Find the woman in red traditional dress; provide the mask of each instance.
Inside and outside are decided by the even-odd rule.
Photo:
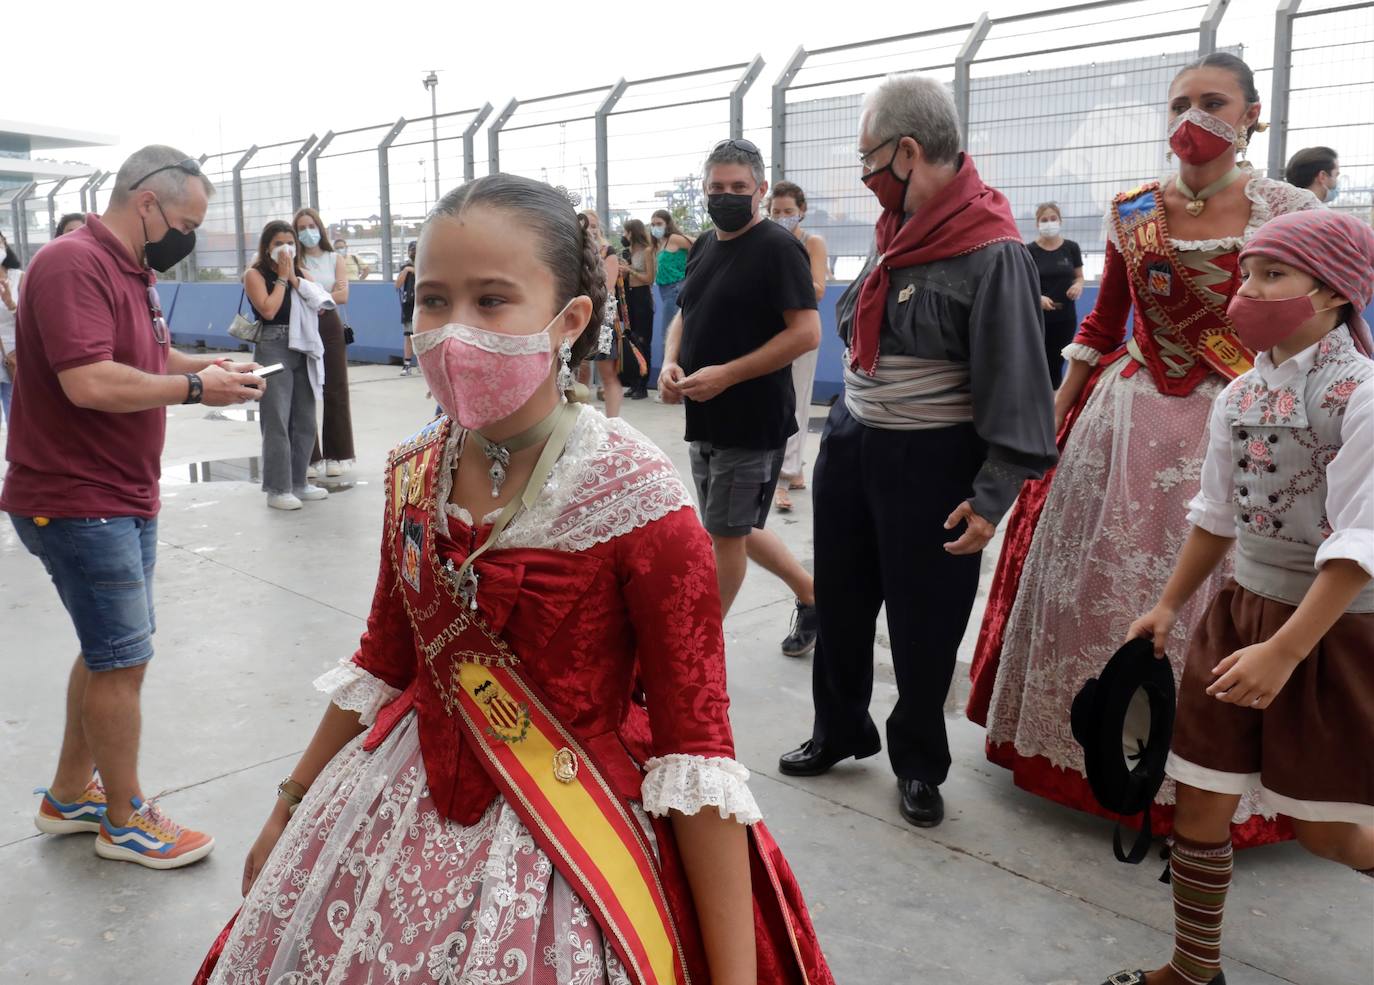
[[[711,547],[669,459],[631,426],[565,399],[576,363],[596,345],[606,288],[597,242],[560,192],[528,179],[496,174],[461,187],[440,200],[419,238],[415,347],[421,369],[446,414],[392,452],[388,469],[381,570],[359,652],[316,683],[333,697],[314,738],[291,773],[245,865],[243,908],[209,955],[198,981],[284,985],[407,981],[561,985],[795,982],[833,985],[794,878],[765,828],[734,752],[728,710],[720,612]]]
[[[1310,193],[1254,174],[1241,157],[1258,124],[1260,106],[1250,67],[1234,56],[1218,52],[1182,69],[1170,86],[1168,111],[1170,148],[1179,159],[1179,172],[1117,196],[1107,212],[1109,240],[1098,301],[1065,353],[1070,367],[1055,400],[1061,459],[1055,473],[1025,487],[1008,526],[974,661],[968,716],[988,728],[988,759],[1013,771],[1017,785],[1068,806],[1109,816],[1097,803],[1085,779],[1082,751],[1070,732],[1070,703],[1084,681],[1099,674],[1142,606],[1158,597],[1188,528],[1186,504],[1197,488],[1206,445],[1209,409],[1220,388],[1250,367],[1253,355],[1236,339],[1225,309],[1239,282],[1237,258],[1241,245],[1273,215],[1320,205]],[[1254,795],[1243,798],[1234,819],[1237,847],[1274,842],[1288,836],[1284,822],[1261,815]],[[1189,633],[1207,599],[1229,574],[1220,569],[1178,620],[1167,652],[1180,676]],[[1159,793],[1159,804],[1173,804],[1171,781]],[[1167,834],[1172,810],[1155,812]],[[1134,306],[1134,335],[1126,340],[1126,322]]]

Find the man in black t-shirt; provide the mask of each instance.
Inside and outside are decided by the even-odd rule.
[[[401,268],[395,279],[395,285],[400,303],[404,351],[402,376],[411,376],[414,368],[413,339],[413,314],[414,310],[416,277],[415,263],[417,243],[413,241],[408,244],[407,260]]]
[[[750,140],[726,140],[718,143],[706,161],[703,176],[709,211],[716,228],[699,237],[689,253],[686,278],[679,299],[680,310],[669,327],[659,385],[665,403],[686,403],[686,432],[703,523],[713,540],[723,615],[728,611],[743,581],[749,557],[786,582],[798,598],[792,628],[781,647],[788,656],[802,656],[814,648],[817,631],[813,580],[774,532],[764,530],[788,437],[796,431],[791,362],[820,344],[820,327],[808,254],[787,230],[761,218],[760,205],[767,190],[761,153]]]

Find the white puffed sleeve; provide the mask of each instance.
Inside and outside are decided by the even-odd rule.
[[[362,724],[371,726],[374,722],[378,711],[398,695],[400,691],[364,670],[349,658],[344,658],[339,665],[320,676],[312,683],[315,689],[330,696],[332,703],[342,710],[358,712]]]
[[[723,819],[733,816],[739,823],[752,824],[762,819],[761,812],[747,784],[750,774],[747,768],[733,759],[679,754],[672,754],[647,760],[641,795],[644,811],[657,816],[666,816],[671,809],[692,816],[707,807],[715,807]]]

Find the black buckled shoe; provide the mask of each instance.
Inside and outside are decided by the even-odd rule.
[[[1108,978],[1102,985],[1146,985],[1146,973],[1142,970],[1122,971],[1115,973]],[[1210,985],[1226,985],[1225,974],[1220,972],[1211,980]]]
[[[782,755],[779,760],[779,772],[792,776],[815,776],[825,773],[838,763],[848,758],[863,759],[877,754],[881,749],[881,743],[875,738],[870,745],[855,749],[819,744],[809,739],[796,749]]]
[[[899,780],[898,784],[900,795],[900,810],[903,817],[910,823],[919,827],[933,827],[939,825],[944,817],[944,809],[943,798],[937,785],[918,780]]]

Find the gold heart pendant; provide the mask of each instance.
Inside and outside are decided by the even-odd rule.
[[[1192,216],[1197,217],[1204,211],[1206,203],[1205,200],[1195,199],[1186,203],[1185,208]]]

